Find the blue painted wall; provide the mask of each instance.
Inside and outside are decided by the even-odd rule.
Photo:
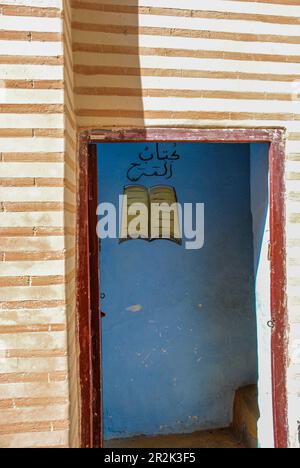
[[[270,240],[270,232],[268,212],[269,208],[269,144],[253,144],[250,146],[251,162],[251,201],[253,220],[254,260],[255,282],[255,297],[257,321],[258,357],[258,382],[260,414],[260,419],[258,425],[258,438],[260,447],[274,447],[273,432],[272,383],[270,366],[272,361],[271,350],[271,331],[266,324],[271,320],[270,289],[270,263],[268,257],[268,244]]]
[[[205,202],[205,247],[198,251],[190,251],[168,241],[145,242],[141,241],[129,241],[120,245],[116,239],[102,241],[101,270],[102,291],[107,295],[101,306],[108,313],[103,322],[104,423],[106,439],[142,434],[191,432],[198,429],[228,426],[231,421],[234,392],[238,387],[257,381],[256,325],[255,320],[252,218],[250,207],[250,146],[245,145],[190,144],[183,143],[176,146],[181,159],[175,163],[173,177],[169,182],[159,178],[142,178],[139,183],[149,186],[164,183],[174,185],[180,202]],[[117,204],[124,185],[130,183],[126,178],[127,169],[146,145],[130,144],[101,144],[98,149],[99,167],[99,199]]]
[[[269,205],[269,144],[250,144],[250,170],[251,192],[251,207],[253,219],[254,260],[254,264],[255,274],[256,274],[259,266],[262,244],[266,227],[266,223]]]

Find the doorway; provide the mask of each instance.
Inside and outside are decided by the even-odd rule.
[[[170,131],[161,139],[162,130],[146,137],[132,132],[131,138],[104,132],[94,138],[101,143],[92,145],[87,159],[90,170],[83,168],[89,183],[89,199],[87,203],[90,208],[89,238],[94,252],[99,247],[94,235],[97,221],[95,207],[100,202],[107,202],[117,206],[126,186],[140,185],[149,190],[159,184],[174,188],[179,203],[204,203],[205,235],[199,248],[186,249],[185,244],[162,240],[151,242],[132,240],[120,243],[120,238],[102,240],[99,269],[99,255],[93,255],[87,269],[90,275],[89,292],[97,307],[95,270],[101,272],[101,305],[106,315],[102,322],[103,344],[97,338],[97,311],[92,308],[90,356],[94,379],[91,383],[94,426],[101,424],[101,437],[108,441],[108,446],[122,446],[138,436],[165,437],[199,433],[214,429],[226,429],[234,423],[237,429],[243,414],[243,403],[249,390],[256,395],[256,387],[266,389],[253,399],[253,414],[258,420],[257,404],[262,404],[260,418],[261,430],[274,431],[274,445],[279,446],[279,437],[284,437],[285,411],[284,392],[274,406],[274,383],[277,373],[285,372],[285,356],[281,355],[282,367],[276,369],[271,360],[272,350],[284,353],[284,343],[278,342],[278,308],[275,321],[270,311],[278,298],[270,293],[270,282],[270,262],[275,262],[275,252],[266,245],[282,242],[284,237],[269,237],[274,217],[281,222],[284,218],[283,206],[275,211],[272,190],[283,188],[279,172],[273,180],[272,175],[275,165],[281,164],[282,147],[270,131],[262,132],[255,140],[237,132],[236,139],[224,131],[222,141],[215,131],[194,131],[183,139],[175,130],[170,140]],[[279,265],[275,279],[282,281],[280,294],[284,296],[284,278],[278,279]],[[91,430],[91,445],[95,445],[95,432]],[[100,352],[103,372],[100,377]],[[221,435],[213,432],[214,440]],[[153,171],[153,156],[156,164]]]

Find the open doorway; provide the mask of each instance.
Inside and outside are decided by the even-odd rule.
[[[172,187],[176,194],[176,199],[180,204],[204,205],[203,238],[185,238],[186,226],[182,227],[180,242],[157,240],[120,242],[120,229],[115,237],[102,240],[100,260],[102,308],[106,315],[102,323],[102,362],[103,416],[101,420],[105,445],[109,447],[236,447],[277,446],[275,421],[278,409],[274,403],[274,360],[272,368],[272,342],[276,325],[271,310],[271,276],[270,271],[272,235],[270,231],[270,203],[273,186],[270,175],[270,141],[229,143],[173,141],[103,142],[92,150],[94,180],[97,166],[98,203],[114,205],[120,222],[123,208],[120,198],[127,187],[141,187],[150,194],[154,187]],[[196,230],[194,223],[188,232]]]

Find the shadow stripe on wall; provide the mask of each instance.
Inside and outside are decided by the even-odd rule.
[[[77,1],[72,1],[71,4],[74,9],[115,13],[122,13],[136,15],[146,15],[169,16],[177,17],[194,18],[230,20],[241,20],[270,23],[283,24],[292,24],[290,25],[300,24],[300,18],[289,16],[263,15],[261,14],[243,13],[214,11],[196,10],[155,7],[151,6],[147,7],[130,5],[116,5],[104,4],[88,3]]]
[[[123,88],[89,87],[79,87],[74,89],[77,95],[102,96],[118,96],[151,97],[172,97],[195,98],[243,99],[266,100],[295,101],[295,96],[291,94],[278,93],[248,92],[220,91],[194,90],[183,89],[185,90],[177,89],[145,89]]]
[[[300,74],[277,74],[247,73],[236,71],[233,72],[219,71],[186,70],[170,69],[146,68],[123,67],[86,65],[74,65],[74,72],[78,75],[87,75],[85,76],[97,75],[135,76],[169,77],[184,78],[206,78],[221,79],[256,80],[265,81],[292,82],[299,80]]]
[[[199,30],[176,28],[176,29],[156,27],[148,27],[119,25],[111,25],[97,24],[97,25],[73,21],[73,31],[89,31],[89,27],[91,27],[98,32],[114,34],[139,35],[143,35],[175,37],[185,37],[195,39],[214,39],[229,40],[238,42],[242,41],[247,42],[256,42],[300,44],[300,36],[288,36],[282,35],[260,34],[236,33],[212,31],[208,30]]]
[[[75,43],[73,49],[74,52],[84,52],[91,53],[135,55],[139,56],[141,55],[169,57],[176,57],[201,58],[230,60],[275,62],[292,63],[300,63],[300,56],[288,56],[284,54],[280,55],[276,54],[264,54],[244,53],[219,51],[201,50],[197,50],[162,48],[132,47],[126,46],[102,45]]]
[[[300,115],[296,114],[276,113],[272,114],[264,113],[240,113],[230,112],[226,113],[220,112],[202,112],[192,111],[188,112],[160,111],[141,111],[119,110],[103,109],[105,110],[97,109],[80,109],[76,111],[76,115],[80,116],[109,117],[147,118],[152,119],[157,119],[162,118],[169,119],[188,118],[186,119],[226,120],[275,120],[282,121],[295,120],[300,121]]]

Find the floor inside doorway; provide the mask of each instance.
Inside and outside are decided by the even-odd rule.
[[[232,430],[230,429],[218,429],[220,430],[196,432],[191,434],[181,434],[151,437],[139,437],[135,438],[110,440],[105,443],[105,447],[110,449],[115,448],[194,448],[226,448],[231,449],[246,448],[244,444],[236,438]]]
[[[258,395],[258,390],[256,384],[238,389],[235,395],[233,413],[233,419],[232,426],[229,428],[196,432],[189,434],[181,434],[154,436],[143,436],[119,439],[113,439],[105,442],[105,447],[110,449],[115,448],[151,448],[155,449],[164,448],[257,448],[258,444],[257,427],[257,423],[259,418]]]

